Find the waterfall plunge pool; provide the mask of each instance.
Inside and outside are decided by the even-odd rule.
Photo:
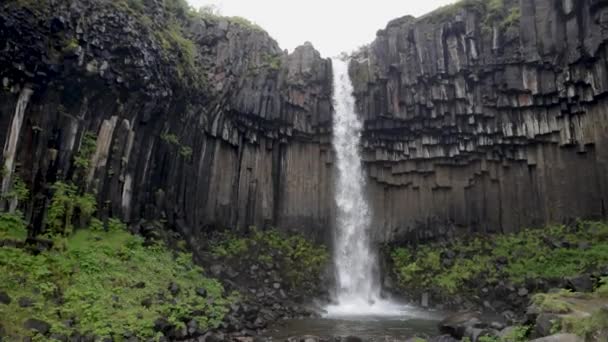
[[[446,316],[444,313],[426,311],[412,307],[404,306],[404,312],[399,315],[376,315],[372,314],[350,315],[333,315],[329,317],[317,318],[294,319],[277,322],[269,327],[265,336],[269,337],[276,341],[284,341],[289,337],[310,335],[318,337],[323,340],[337,337],[356,336],[365,341],[385,341],[404,340],[416,336],[434,336],[439,335],[438,322]]]

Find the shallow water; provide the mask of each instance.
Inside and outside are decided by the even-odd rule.
[[[444,313],[424,311],[408,307],[407,312],[397,316],[376,315],[334,316],[327,318],[296,319],[279,322],[269,328],[266,335],[276,341],[282,341],[289,337],[307,335],[312,335],[327,338],[338,336],[356,336],[365,340],[382,341],[390,341],[396,339],[403,340],[415,336],[438,335],[438,321],[445,317]]]

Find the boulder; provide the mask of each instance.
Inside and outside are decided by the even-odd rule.
[[[10,296],[5,292],[4,291],[0,291],[0,304],[4,304],[6,305],[10,304],[12,300]]]
[[[542,312],[538,316],[535,322],[533,334],[537,337],[542,337],[550,335],[552,333],[552,329],[556,321],[560,320],[559,316],[555,314]]]
[[[35,331],[43,335],[44,335],[48,334],[51,328],[50,324],[44,321],[38,319],[30,318],[25,321],[23,325],[25,329]]]
[[[467,329],[476,328],[482,328],[483,324],[477,313],[466,312],[468,313],[459,313],[448,317],[439,323],[439,328],[442,334],[448,334],[458,339],[462,339],[465,335]]]
[[[557,334],[540,338],[529,341],[531,342],[585,342],[584,339],[576,335],[572,334],[567,334],[561,333],[563,334]]]
[[[24,308],[31,307],[35,304],[34,300],[28,297],[21,297],[18,299],[18,303],[20,307]]]
[[[567,288],[572,290],[576,292],[592,292],[594,283],[590,275],[580,275],[575,277],[571,277],[566,279],[567,283]]]

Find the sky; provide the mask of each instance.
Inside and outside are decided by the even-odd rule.
[[[272,0],[188,0],[195,9],[207,5],[213,5],[217,7],[222,15],[244,17],[264,28],[273,38],[277,40],[282,49],[287,49],[291,52],[297,46],[307,41],[311,42],[324,57],[333,57],[342,52],[350,52],[363,45],[370,43],[374,40],[377,30],[385,28],[390,20],[406,15],[420,16],[444,5],[455,2],[455,0]]]

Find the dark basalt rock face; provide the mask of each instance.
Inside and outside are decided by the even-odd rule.
[[[370,192],[379,240],[400,240],[415,241],[445,237],[463,230],[479,232],[510,232],[522,227],[542,225],[549,222],[563,222],[576,217],[605,218],[608,205],[608,75],[607,71],[608,5],[605,1],[506,0],[505,5],[512,18],[492,24],[483,6],[467,5],[440,10],[418,19],[404,17],[390,22],[369,47],[357,53],[350,69],[360,113],[365,120],[364,157],[370,177]]]
[[[91,160],[91,170],[84,182],[89,191],[96,192],[101,217],[116,216],[135,225],[140,220],[166,220],[188,236],[195,238],[198,230],[210,227],[242,229],[251,225],[268,225],[297,230],[317,239],[323,238],[330,220],[331,182],[328,130],[331,120],[331,62],[322,58],[310,44],[302,45],[289,55],[281,51],[276,42],[260,29],[221,17],[191,19],[184,25],[172,27],[180,17],[170,19],[162,1],[145,0],[144,16],[130,9],[124,1],[87,1],[48,0],[39,2],[9,1],[0,5],[0,141],[5,147],[3,163],[14,159],[14,172],[7,172],[5,179],[19,175],[31,190],[33,200],[23,208],[36,229],[44,229],[43,209],[48,205],[50,186],[55,180],[70,178],[74,171],[74,158],[87,131],[97,136],[96,150]],[[23,109],[23,120],[18,120],[19,107]]]

